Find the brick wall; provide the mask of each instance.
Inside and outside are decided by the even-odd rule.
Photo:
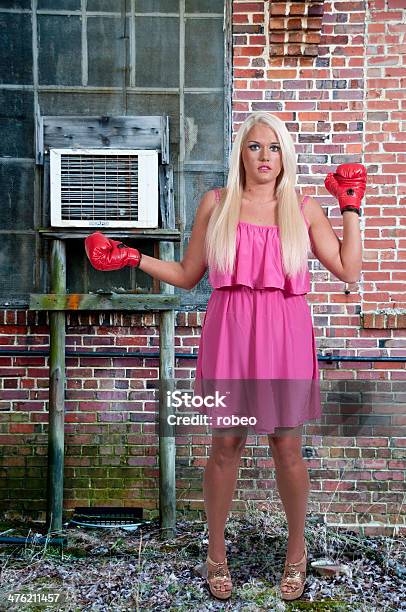
[[[367,2],[246,2],[236,0],[234,4],[234,59],[233,124],[235,130],[251,111],[264,109],[275,113],[285,121],[294,138],[298,155],[299,187],[321,203],[338,236],[342,239],[342,219],[337,203],[324,187],[325,174],[340,163],[361,162],[367,167],[369,179],[361,221],[363,240],[363,272],[359,283],[347,285],[337,280],[316,260],[312,260],[312,291],[307,298],[311,304],[319,354],[364,357],[405,357],[405,256],[405,123],[406,113],[404,89],[405,79],[406,5],[398,0],[382,0]],[[393,429],[376,426],[373,436],[352,435],[347,437],[323,436],[314,444],[315,456],[309,463],[313,489],[312,500],[321,513],[329,508],[327,519],[335,523],[380,522],[390,524],[405,520],[401,506],[404,472],[405,416],[401,406],[393,406]],[[348,362],[322,366],[321,377],[326,389],[334,389],[334,382],[356,380],[361,389],[366,380],[401,391],[406,375],[403,362]],[[342,482],[338,483],[337,470],[343,471]]]
[[[251,110],[267,109],[284,119],[295,139],[299,162],[299,188],[320,200],[338,235],[342,238],[342,219],[335,200],[324,190],[324,175],[339,163],[354,161],[366,164],[369,179],[362,220],[364,263],[361,281],[347,286],[333,277],[315,260],[311,260],[312,291],[307,297],[312,309],[319,355],[404,357],[405,333],[404,267],[406,244],[402,207],[405,203],[405,167],[404,158],[405,10],[400,0],[370,2],[234,2],[233,119],[234,130]],[[67,356],[65,510],[78,505],[138,505],[157,514],[158,474],[157,439],[153,422],[154,390],[158,375],[158,358],[110,357]],[[369,525],[368,531],[385,532],[385,527],[405,522],[401,505],[404,488],[405,419],[401,412],[393,416],[390,430],[375,420],[361,430],[357,422],[347,436],[321,435],[316,428],[308,427],[304,442],[312,483],[310,505],[315,512],[324,513],[330,523]],[[47,439],[48,359],[43,356],[0,356],[0,509],[44,517]],[[75,314],[67,316],[67,350],[158,351],[158,315]],[[277,499],[273,462],[266,445],[266,437],[249,439],[242,460],[233,509],[244,510],[246,500]],[[199,435],[177,442],[177,473],[178,509],[202,514],[202,474],[209,448],[209,436]],[[371,362],[320,362],[322,385],[329,392],[339,389],[343,380],[401,387],[406,376],[403,362]],[[48,348],[48,321],[45,314],[22,311],[0,312],[0,348],[42,350]],[[177,313],[176,351],[190,354],[196,351],[204,312]],[[176,376],[193,377],[195,359],[176,359]]]
[[[158,347],[158,319],[152,314],[73,314],[67,315],[66,409],[65,510],[81,505],[111,505],[142,506],[148,515],[157,515],[158,456],[153,411],[157,408],[153,398],[158,375],[158,359],[154,357],[88,357],[70,354],[74,351],[118,351],[156,352]],[[325,513],[329,522],[336,523],[338,518],[344,524],[379,522],[396,525],[402,497],[405,437],[380,434],[377,425],[373,435],[321,436],[309,429],[304,441],[312,482],[311,506],[315,512]],[[0,394],[0,510],[44,518],[47,439],[48,357],[39,354],[31,356],[0,356],[1,389]],[[203,513],[201,481],[210,443],[209,436],[196,434],[188,438],[179,438],[176,446],[178,509],[198,517]],[[272,458],[268,453],[266,436],[249,437],[242,460],[233,509],[244,511],[246,500],[277,500]],[[46,314],[21,311],[2,311],[0,345],[14,352],[26,349],[39,352],[48,350],[48,322]],[[188,357],[196,347],[204,317],[202,312],[179,312],[177,316],[176,352],[186,354],[176,359],[176,378],[192,378],[196,361]],[[388,372],[373,368],[373,363],[359,365],[351,361],[345,368],[333,364],[322,367],[322,376],[333,391],[336,378],[387,377]],[[391,373],[394,378],[403,373],[399,370]]]

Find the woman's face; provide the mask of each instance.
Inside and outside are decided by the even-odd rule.
[[[249,131],[243,143],[241,155],[245,170],[245,183],[257,183],[261,184],[274,183],[282,168],[282,162],[281,149],[275,132],[267,125],[260,123],[253,126]]]

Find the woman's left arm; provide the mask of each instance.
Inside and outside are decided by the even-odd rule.
[[[360,218],[356,212],[350,211],[345,211],[343,214],[343,238],[341,245],[340,255],[343,267],[346,273],[346,277],[350,279],[345,282],[357,282],[359,281],[362,268],[362,245],[360,227]]]
[[[362,255],[361,238],[359,224],[359,217],[361,213],[361,202],[366,190],[367,170],[361,163],[347,163],[339,165],[334,173],[330,173],[326,176],[325,185],[329,192],[338,199],[340,211],[343,216],[343,240],[340,241],[333,230],[331,225],[318,204],[312,199],[311,218],[311,238],[315,247],[315,254],[324,266],[344,282],[358,282],[362,266]]]
[[[343,237],[341,241],[334,231],[330,222],[319,203],[310,197],[304,207],[304,213],[309,223],[309,234],[311,242],[312,251],[326,269],[343,282],[351,283],[359,280],[362,267],[362,250],[359,215],[353,211],[343,211]]]

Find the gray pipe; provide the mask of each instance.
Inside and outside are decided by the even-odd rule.
[[[27,544],[29,543],[54,545],[63,547],[67,545],[67,537],[62,537],[48,538],[44,536],[38,537],[30,536],[26,537],[12,536],[0,536],[0,543],[5,544]]]
[[[159,358],[161,352],[130,352],[122,351],[118,352],[110,351],[88,351],[66,350],[64,355],[68,356],[96,357],[122,357]],[[406,362],[406,357],[396,356],[391,357],[383,356],[373,356],[369,357],[363,356],[348,356],[330,355],[317,355],[318,361],[337,362],[353,361],[356,362]],[[22,350],[14,349],[0,349],[0,356],[49,356],[49,351],[41,349],[37,350],[26,349]],[[197,353],[175,353],[175,358],[193,359],[197,359]]]

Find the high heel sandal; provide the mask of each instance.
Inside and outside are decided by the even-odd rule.
[[[294,600],[301,596],[304,590],[306,578],[307,552],[307,547],[305,541],[303,558],[295,563],[285,561],[284,573],[280,585],[282,599],[287,600]],[[288,590],[284,590],[284,588],[288,587]]]
[[[194,568],[195,573],[205,578],[209,587],[211,594],[218,599],[224,600],[227,599],[231,596],[232,590],[231,576],[227,566],[227,560],[226,556],[223,562],[215,562],[207,555],[207,561],[201,565]],[[221,586],[226,584],[231,582],[231,586],[225,590],[221,590]],[[211,569],[210,566],[215,566],[215,569]]]

